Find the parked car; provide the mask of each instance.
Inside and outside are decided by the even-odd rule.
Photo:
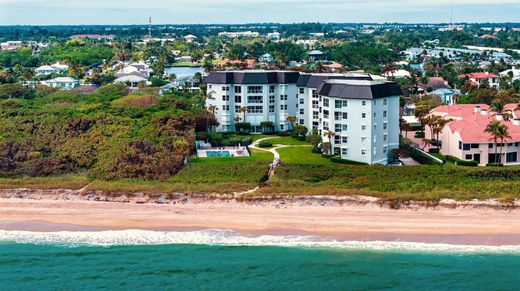
[[[396,160],[398,161],[395,161],[388,163],[387,167],[388,166],[393,166],[395,167],[404,166],[404,163],[400,160]]]

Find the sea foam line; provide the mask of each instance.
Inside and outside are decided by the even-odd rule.
[[[288,236],[263,235],[259,236],[246,236],[231,230],[215,230],[208,230],[181,232],[173,231],[126,230],[110,231],[80,232],[63,231],[57,232],[40,232],[0,230],[0,242],[30,243],[37,244],[52,244],[74,246],[159,245],[176,244],[210,245],[233,246],[270,246],[293,247],[326,248],[352,249],[361,250],[383,250],[396,251],[419,252],[466,253],[497,253],[520,254],[520,246],[505,245],[501,246],[486,246],[442,244],[407,242],[367,241],[327,241],[315,236],[298,236],[294,235]]]

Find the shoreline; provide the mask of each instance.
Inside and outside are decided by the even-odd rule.
[[[321,199],[313,201],[299,200],[239,201],[233,199],[219,199],[183,198],[173,203],[105,202],[57,197],[44,196],[38,198],[0,198],[0,230],[41,232],[126,230],[133,229],[155,231],[181,231],[185,232],[215,229],[232,230],[243,235],[256,237],[264,235],[283,236],[314,236],[327,241],[390,242],[402,242],[478,246],[500,246],[507,245],[520,246],[520,209],[484,207],[472,204],[466,206],[450,207],[439,206],[431,207],[413,207],[409,205],[400,209],[394,209],[383,207],[375,201],[371,203],[364,200],[346,200],[339,203]]]

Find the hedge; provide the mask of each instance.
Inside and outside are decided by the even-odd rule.
[[[439,153],[439,149],[437,148],[431,148],[427,151],[430,153]]]
[[[457,165],[464,166],[474,167],[478,166],[478,162],[476,161],[470,160],[472,161],[462,160],[457,158],[453,156],[447,155],[446,158],[446,160],[457,164]]]
[[[360,162],[344,159],[343,159],[339,157],[332,157],[330,158],[331,162],[332,162],[340,164],[360,165],[366,165],[368,164]]]
[[[274,145],[270,142],[266,141],[261,141],[258,145],[259,147],[264,148],[268,148],[273,146]]]
[[[415,160],[421,164],[435,165],[439,165],[442,164],[442,163],[423,152],[409,145],[405,144],[400,144],[400,148],[406,151],[407,155]]]

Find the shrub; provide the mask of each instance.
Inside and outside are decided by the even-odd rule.
[[[267,141],[261,141],[258,145],[259,147],[264,148],[268,148],[273,146],[273,144],[271,142]]]
[[[330,158],[331,162],[332,162],[340,164],[360,165],[366,165],[368,164],[360,162],[344,159],[343,159],[339,157],[332,157]]]
[[[237,122],[239,123],[235,123],[235,129],[238,135],[239,134],[250,134],[251,128],[251,123],[247,122]]]
[[[442,164],[425,153],[407,144],[405,144],[401,143],[400,148],[404,150],[408,156],[412,158],[418,162],[422,164],[433,165],[437,165]]]
[[[447,161],[455,163],[458,165],[463,166],[475,167],[478,166],[478,162],[476,161],[470,160],[472,161],[462,160],[457,158],[453,156],[447,155],[446,158]]]
[[[505,166],[501,163],[489,163],[485,166],[490,167],[502,167]]]
[[[322,157],[325,158],[330,158],[333,156],[324,153],[323,155],[322,153]]]
[[[145,108],[157,103],[157,97],[153,95],[146,94],[142,95],[132,94],[125,97],[118,99],[114,100],[112,103],[113,106],[118,107],[132,107]]]

